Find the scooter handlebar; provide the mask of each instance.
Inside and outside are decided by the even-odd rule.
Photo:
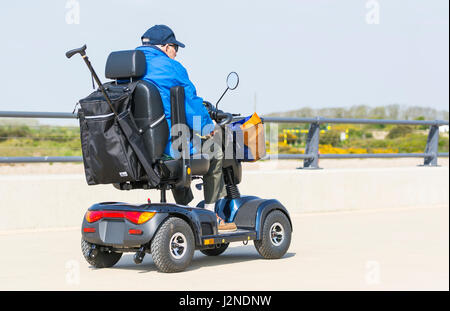
[[[88,46],[84,45],[80,48],[74,49],[66,52],[65,54],[67,58],[71,58],[74,55],[78,53],[83,56],[86,54],[85,51],[87,47]]]
[[[223,112],[221,111],[217,111],[216,114],[216,119],[221,119],[223,120],[219,122],[221,123],[218,123],[219,126],[223,126],[230,123],[233,119],[233,115],[230,113]]]
[[[210,102],[204,101],[203,100],[203,104],[207,110],[210,115],[211,118],[218,122],[221,120],[218,124],[222,126],[231,122],[233,118],[233,116],[238,116],[241,114],[233,114],[224,112],[221,110],[216,109]]]

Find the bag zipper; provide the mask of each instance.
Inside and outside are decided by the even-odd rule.
[[[91,116],[85,116],[85,119],[96,119],[107,118],[114,115],[114,113],[110,113],[110,114],[101,115]]]

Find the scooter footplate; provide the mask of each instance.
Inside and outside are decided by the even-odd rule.
[[[237,231],[231,232],[226,232],[220,233],[217,235],[206,236],[202,238],[202,244],[205,245],[221,244],[225,243],[245,241],[254,240],[256,239],[256,231],[239,229]]]

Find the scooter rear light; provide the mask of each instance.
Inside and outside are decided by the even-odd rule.
[[[103,217],[101,218],[124,218],[126,213],[121,211],[103,211]]]
[[[88,211],[85,217],[87,222],[92,223],[97,221],[103,218],[103,212],[101,211]]]
[[[135,224],[142,224],[150,220],[157,212],[141,212],[129,211],[131,212],[123,211],[88,211],[85,217],[87,222],[92,223],[104,218],[116,218],[121,219],[125,218],[131,222]]]
[[[156,213],[157,212],[126,212],[125,215],[126,218],[130,221],[135,224],[142,224],[146,222],[152,218]]]

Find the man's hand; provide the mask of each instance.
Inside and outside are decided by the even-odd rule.
[[[213,131],[208,134],[203,136],[199,135],[201,134],[196,133],[196,135],[200,137],[201,139],[206,140],[212,138],[216,132],[217,131]]]
[[[203,104],[208,111],[209,112],[213,109],[213,105],[209,102],[207,101],[203,101]]]

